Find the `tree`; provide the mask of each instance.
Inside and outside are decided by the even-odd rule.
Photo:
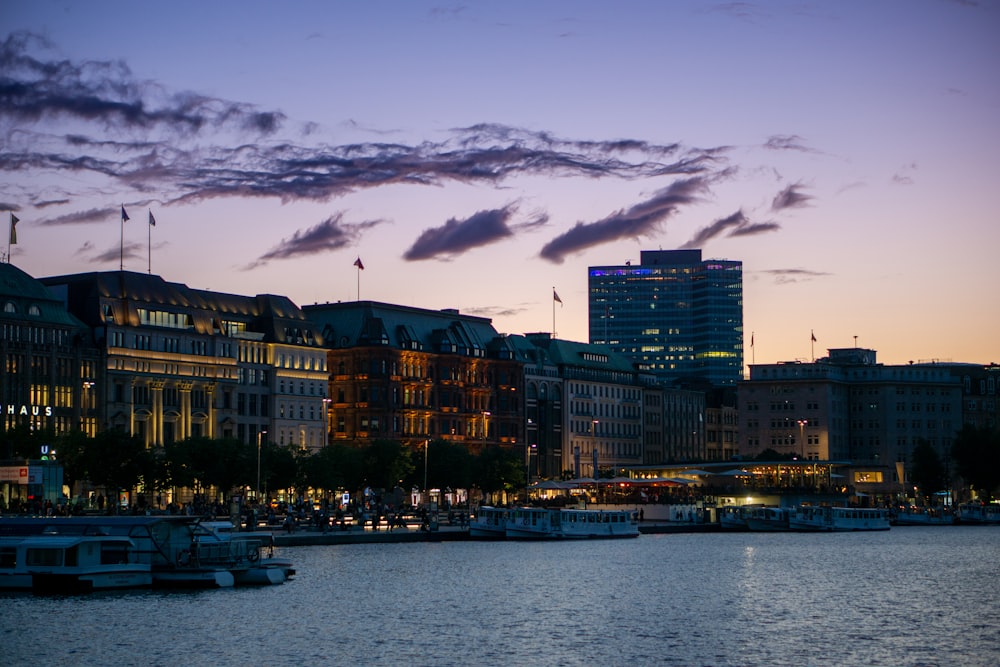
[[[136,488],[143,480],[143,476],[149,469],[149,453],[143,441],[137,436],[130,435],[118,430],[107,430],[97,434],[85,451],[83,458],[87,477],[93,485],[103,487],[109,491]]]
[[[994,427],[978,426],[967,424],[960,429],[952,448],[952,457],[955,461],[957,473],[961,476],[967,485],[976,490],[978,494],[986,499],[990,499],[995,496],[1000,486],[1000,430]]]
[[[473,482],[473,466],[474,458],[465,446],[439,439],[430,442],[426,452],[421,448],[414,448],[411,453],[411,458],[413,471],[408,482],[414,486],[423,487],[424,483],[423,474],[425,463],[427,471],[427,483],[430,488],[469,488]]]
[[[947,471],[944,463],[935,448],[929,441],[921,439],[913,448],[909,474],[910,481],[927,497],[931,497],[933,493],[944,490],[949,487]]]
[[[407,478],[414,469],[414,465],[409,453],[405,451],[400,443],[390,440],[376,440],[365,450],[363,455],[364,467],[368,482],[373,488],[391,489],[397,485],[399,481]]]
[[[524,464],[517,452],[496,446],[486,446],[476,461],[474,479],[475,484],[486,493],[494,493],[502,490],[509,492],[524,487],[525,479]]]

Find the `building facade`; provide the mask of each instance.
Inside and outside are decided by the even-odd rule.
[[[433,438],[462,443],[475,452],[487,445],[524,447],[523,387],[523,368],[505,338],[496,332],[489,319],[464,315],[454,310],[435,311],[367,301],[305,306],[304,312],[321,330],[328,349],[330,441],[368,442],[387,438],[411,447],[420,447]]]
[[[249,444],[267,442],[269,432],[282,443],[317,448],[325,441],[326,356],[319,336],[298,307],[285,297],[266,295],[249,297],[198,290],[148,274],[121,271],[88,273],[39,279],[89,330],[100,360],[88,390],[95,396],[96,427],[101,430],[115,428],[141,437],[149,448],[192,437],[220,438],[233,437]]]
[[[98,355],[90,340],[90,332],[83,322],[69,314],[60,300],[41,283],[12,264],[2,263],[0,267],[0,360],[3,369],[0,375],[0,430],[11,430],[20,427],[38,431],[50,430],[57,436],[75,429],[83,430],[93,435],[98,427],[92,388],[98,365]]]
[[[648,369],[663,383],[669,384],[694,378],[704,380],[714,386],[734,386],[742,378],[743,356],[742,262],[729,260],[702,260],[701,250],[641,251],[639,265],[590,267],[588,276],[589,304],[589,338],[591,343],[604,345]]]
[[[750,366],[750,378],[737,386],[741,456],[752,459],[767,449],[806,460],[848,462],[850,466],[848,482],[858,488],[868,488],[874,491],[896,491],[905,480],[914,445],[924,440],[934,446],[942,460],[947,459],[952,442],[962,422],[962,383],[943,366],[907,365],[887,366],[877,363],[874,349],[849,348],[828,350],[829,356],[810,363],[795,362]]]

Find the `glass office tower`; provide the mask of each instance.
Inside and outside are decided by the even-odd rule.
[[[589,267],[589,336],[591,344],[603,344],[645,366],[666,384],[706,381],[714,386],[732,386],[742,379],[743,351],[742,262],[726,260],[702,260],[701,250],[641,251],[639,265]]]

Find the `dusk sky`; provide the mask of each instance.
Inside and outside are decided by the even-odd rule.
[[[118,268],[121,260],[121,205],[131,218],[124,226],[124,267],[198,288],[238,294],[282,293],[300,305],[364,299],[485,316],[503,333],[552,331],[554,289],[558,292],[554,327],[559,338],[587,341],[587,267],[639,262],[640,250],[701,248],[704,257],[743,261],[746,364],[808,359],[840,346],[874,347],[885,364],[934,359],[978,363],[1000,362],[1000,1],[916,0],[837,2],[402,2],[89,2],[4,0],[0,9],[0,209],[19,218],[11,262],[35,277]]]

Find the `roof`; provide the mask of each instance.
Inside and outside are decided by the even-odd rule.
[[[32,324],[40,324],[52,326],[65,326],[73,328],[84,328],[85,324],[71,314],[62,300],[46,287],[43,283],[11,264],[4,263],[0,265],[0,320],[16,320]],[[8,304],[12,305],[13,312],[9,312]]]
[[[332,303],[303,306],[306,316],[320,328],[327,347],[336,348],[381,345],[399,349],[406,349],[437,353],[451,353],[472,356],[486,356],[487,351],[505,347],[497,341],[502,336],[493,328],[491,319],[460,314],[457,310],[450,309],[437,311],[370,301]]]

